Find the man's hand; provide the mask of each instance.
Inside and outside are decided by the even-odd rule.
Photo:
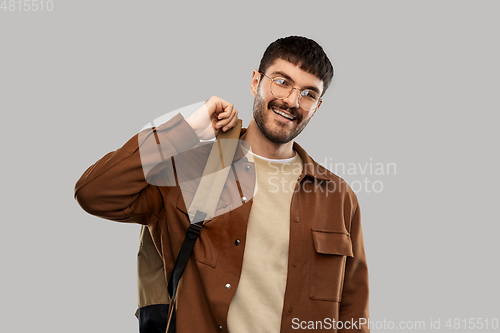
[[[212,96],[205,104],[188,117],[185,119],[193,129],[201,140],[208,140],[213,138],[218,134],[221,129],[225,132],[235,126],[238,120],[238,112],[232,104],[216,96]]]

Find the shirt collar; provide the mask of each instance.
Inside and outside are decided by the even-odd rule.
[[[304,174],[318,179],[325,180],[331,180],[330,176],[329,178],[330,171],[325,168],[312,159],[302,147],[298,143],[294,142],[293,149],[298,153],[302,160]],[[239,145],[235,153],[235,161],[245,157],[244,153]],[[240,139],[243,140],[246,132],[246,128],[241,128]]]

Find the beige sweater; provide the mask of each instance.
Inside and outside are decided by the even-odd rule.
[[[290,204],[297,180],[302,171],[302,161],[297,153],[292,160],[267,160],[253,155],[256,167],[257,177],[257,191],[254,196],[248,224],[246,241],[241,276],[236,292],[230,304],[227,321],[228,329],[231,333],[280,332],[282,308],[287,278],[288,262],[290,219]]]

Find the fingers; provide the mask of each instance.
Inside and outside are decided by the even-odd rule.
[[[232,128],[237,124],[238,118],[238,112],[236,109],[232,108],[231,112],[226,115],[223,116],[221,120],[218,121],[216,125],[217,129],[222,129],[224,132]]]
[[[238,111],[234,108],[233,104],[230,103],[218,97],[214,96],[210,99],[214,106],[213,113],[216,118],[215,129],[217,130],[221,129],[225,132],[236,125],[238,118]]]
[[[206,103],[208,107],[209,115],[217,117],[222,113],[228,110],[233,108],[233,105],[219,97],[215,96],[212,96]]]

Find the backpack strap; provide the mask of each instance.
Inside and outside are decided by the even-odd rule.
[[[191,253],[199,236],[204,223],[214,217],[216,208],[229,173],[238,143],[239,136],[243,122],[239,119],[237,125],[228,131],[224,132],[220,131],[213,145],[197,189],[192,202],[188,210],[188,214],[191,222],[173,268],[170,278],[168,280],[168,291],[172,301],[170,305],[167,326],[167,333],[175,332],[175,304],[177,291],[177,287]]]

